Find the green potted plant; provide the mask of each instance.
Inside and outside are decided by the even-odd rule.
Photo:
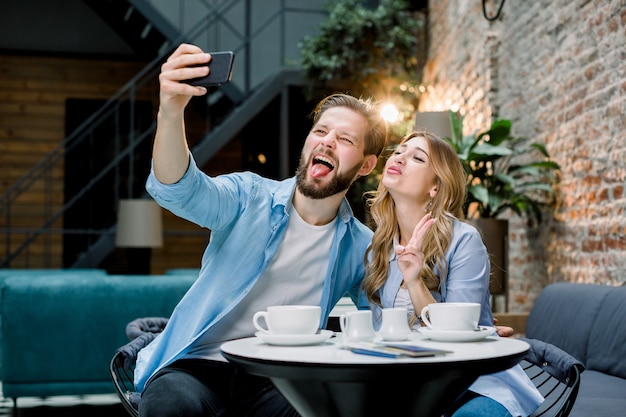
[[[553,208],[556,201],[555,186],[558,180],[559,164],[552,160],[544,145],[537,142],[530,142],[527,138],[511,136],[512,121],[505,119],[498,119],[493,122],[489,129],[481,132],[477,131],[469,135],[463,135],[463,118],[456,113],[450,111],[451,137],[447,139],[455,149],[468,175],[466,213],[467,219],[486,218],[496,218],[509,209],[519,216],[527,219],[531,225],[542,222],[542,212]]]
[[[552,160],[544,145],[511,135],[512,121],[505,119],[496,119],[487,130],[463,136],[463,117],[454,112],[449,112],[451,137],[445,138],[455,149],[467,173],[467,197],[465,207],[465,217],[473,222],[481,232],[483,239],[491,258],[491,278],[490,291],[492,295],[504,295],[504,310],[508,310],[506,292],[507,294],[508,220],[497,217],[509,210],[519,216],[528,220],[529,225],[536,225],[541,222],[543,213],[554,208],[556,200],[555,186],[560,170],[559,164]]]

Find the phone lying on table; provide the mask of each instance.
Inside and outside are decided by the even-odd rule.
[[[195,78],[182,81],[191,85],[208,87],[213,86],[217,86],[229,82],[231,79],[234,60],[234,53],[231,51],[224,51],[220,52],[210,52],[212,60],[206,64],[193,65],[196,66],[208,66],[210,70],[207,76]]]
[[[401,344],[385,343],[359,342],[359,343],[347,345],[347,348],[351,350],[353,353],[391,358],[410,357],[426,357],[451,353],[451,351],[435,348]]]

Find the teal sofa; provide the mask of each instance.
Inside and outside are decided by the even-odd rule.
[[[45,397],[61,395],[79,395],[115,393],[107,367],[116,349],[128,342],[125,332],[126,324],[139,317],[168,317],[175,306],[198,276],[191,274],[149,275],[119,275],[67,273],[56,272],[48,275],[41,274],[8,276],[2,279],[0,300],[1,334],[0,378],[4,397],[16,400],[20,397]]]
[[[94,268],[74,269],[16,269],[0,269],[0,291],[5,280],[10,277],[20,277],[23,279],[28,279],[37,276],[49,276],[59,274],[71,276],[99,275],[102,276],[107,274],[106,270]],[[1,357],[2,345],[1,341],[2,333],[1,329],[2,325],[2,317],[0,314],[0,355]],[[0,381],[1,379],[1,361],[0,363]]]

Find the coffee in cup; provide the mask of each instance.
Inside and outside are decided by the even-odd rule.
[[[312,305],[281,305],[277,306],[269,306],[266,311],[256,312],[253,317],[253,322],[254,326],[257,330],[267,334],[278,335],[304,335],[315,334],[319,328],[321,316],[321,307]],[[261,325],[261,318],[265,323],[265,327]]]
[[[457,302],[442,302],[440,303],[431,303],[423,308],[420,315],[423,322],[432,330],[457,331],[467,331],[477,329],[481,311],[481,303]]]

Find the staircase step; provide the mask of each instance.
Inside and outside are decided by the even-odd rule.
[[[163,34],[136,8],[127,0],[82,0],[88,5],[139,55],[147,59],[155,58],[159,53],[162,48],[169,44],[167,37]]]

